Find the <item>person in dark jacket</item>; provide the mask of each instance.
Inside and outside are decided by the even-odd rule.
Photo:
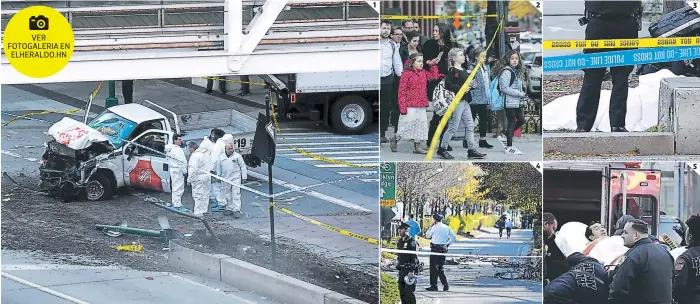
[[[417,255],[408,253],[397,253],[397,263],[396,267],[399,271],[398,280],[399,293],[402,304],[416,304],[416,298],[414,293],[416,288],[414,275],[415,276],[419,275],[417,273],[419,262]],[[409,227],[411,226],[406,223],[401,223],[398,230],[400,237],[397,242],[397,250],[416,251],[417,243],[414,238],[407,234]],[[412,285],[408,283],[412,281]]]
[[[637,16],[641,13],[642,1],[598,1],[586,0],[585,5],[588,24],[585,31],[585,40],[614,39],[627,39],[638,38],[638,31],[641,30],[637,22]],[[577,132],[590,132],[596,119],[600,98],[602,82],[606,72],[606,68],[596,68],[592,69],[584,69],[584,78],[576,110],[577,120]],[[629,75],[633,70],[634,66],[619,66],[610,68],[613,86],[610,101],[609,111],[611,132],[627,132],[625,125],[625,119],[627,110],[628,88]],[[584,54],[592,53],[616,51],[613,49],[585,49]]]
[[[452,115],[447,126],[447,130],[444,134],[436,154],[445,159],[454,159],[447,151],[450,141],[457,131],[460,123],[464,124],[466,131],[465,140],[467,143],[467,148],[468,158],[482,158],[486,156],[476,150],[476,144],[474,140],[474,125],[470,105],[472,99],[469,90],[476,87],[477,83],[473,80]],[[470,73],[462,68],[466,60],[462,49],[458,48],[454,48],[449,51],[448,58],[451,67],[445,78],[445,89],[456,94],[466,82]]]
[[[673,259],[669,252],[657,244],[653,243],[649,237],[647,223],[638,219],[631,219],[625,226],[622,236],[625,246],[630,248],[620,260],[615,269],[609,293],[609,303],[638,304],[672,304],[672,292],[674,272]]]
[[[609,287],[607,281],[607,275],[604,267],[599,261],[594,258],[586,256],[579,252],[575,252],[567,257],[567,261],[571,269],[552,281],[544,288],[543,295],[543,303],[548,304],[572,303],[583,304],[601,304],[606,302],[608,297]]]
[[[437,65],[439,73],[445,75],[448,71],[448,53],[455,45],[452,39],[452,34],[447,24],[443,23],[438,23],[434,26],[433,33],[433,39],[427,41],[423,46],[424,59],[426,62],[431,60],[438,59]],[[430,121],[427,145],[429,146],[440,122],[443,117],[439,115],[433,114],[432,120]],[[427,88],[428,98],[432,101],[433,92],[439,81],[433,81],[428,84]],[[446,128],[445,128],[440,136],[440,141],[446,129]],[[447,151],[452,151],[452,147],[448,146]]]
[[[687,227],[686,237],[686,241],[688,245],[688,249],[677,258],[675,262],[675,276],[673,286],[673,297],[678,304],[695,304],[700,303],[700,215],[692,215],[686,222]]]
[[[399,51],[401,58],[403,64],[407,66],[410,55],[421,52],[421,47],[419,41],[419,33],[415,32],[408,32],[406,35],[408,41],[406,45],[400,47]]]

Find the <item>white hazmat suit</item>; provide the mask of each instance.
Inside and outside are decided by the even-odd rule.
[[[232,141],[234,137],[230,134],[225,134],[223,137],[217,140],[213,147],[213,150],[211,154],[212,167],[214,170],[218,168],[218,164],[221,158],[226,156],[225,153],[226,145]],[[215,178],[212,178],[212,195],[214,199],[216,199],[217,203],[221,206],[226,204],[219,198],[225,190],[228,185]]]
[[[209,203],[211,181],[211,177],[207,174],[211,171],[210,149],[207,145],[202,145],[192,154],[189,161],[188,170],[189,172],[187,182],[192,185],[192,194],[195,204],[193,214],[200,216],[207,212]]]
[[[234,185],[220,181],[219,185],[221,185],[220,192],[217,193],[217,200],[221,206],[225,206],[225,210],[236,212],[241,212],[241,194],[240,187],[242,179],[247,179],[247,168],[242,156],[234,151],[229,157],[225,154],[220,155],[216,172],[224,179],[234,184]]]
[[[185,186],[185,176],[187,172],[188,163],[182,148],[174,144],[169,144],[165,146],[165,151],[168,158],[170,175],[172,190],[172,206],[177,208],[182,206],[182,195],[184,194]]]
[[[208,153],[208,159],[210,163],[213,158],[214,160],[213,153],[215,149],[215,143],[210,140],[208,136],[205,136],[201,142],[199,147],[207,147],[209,152]],[[211,182],[210,185],[209,197],[210,201],[214,201],[216,199],[214,186]]]

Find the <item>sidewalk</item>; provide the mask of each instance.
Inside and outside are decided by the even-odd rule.
[[[133,102],[136,103],[147,99],[179,115],[191,114],[212,111],[232,109],[243,113],[256,119],[258,112],[264,109],[264,90],[261,86],[251,85],[251,95],[243,97],[234,96],[238,93],[239,86],[235,83],[229,83],[229,92],[225,96],[216,90],[209,94],[204,93],[205,88],[192,85],[190,77],[185,79],[141,80],[134,81]],[[74,83],[56,83],[33,85],[9,85],[22,90],[75,107],[80,108],[84,106],[88,100],[89,95],[98,87],[99,82],[78,82]],[[99,92],[93,101],[91,112],[98,113],[104,109],[106,99],[109,95],[108,82],[104,81]],[[121,105],[125,102],[122,94],[121,81],[115,81],[115,95]],[[260,78],[251,76],[251,82],[261,82]]]

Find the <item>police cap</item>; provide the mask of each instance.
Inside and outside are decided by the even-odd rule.
[[[404,222],[401,222],[398,228],[399,229],[409,229],[410,227],[411,226]]]
[[[443,218],[443,216],[437,213],[433,215],[433,218],[437,221],[441,221]]]

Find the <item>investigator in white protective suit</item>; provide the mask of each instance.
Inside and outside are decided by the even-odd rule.
[[[185,177],[187,174],[188,163],[183,150],[181,147],[182,143],[182,139],[180,135],[174,135],[174,144],[169,144],[165,146],[165,151],[168,159],[172,190],[172,197],[171,204],[168,204],[169,207],[172,207],[181,211],[185,211],[182,205],[182,198],[185,188]]]
[[[192,196],[195,204],[193,214],[197,216],[203,216],[203,214],[207,212],[210,194],[211,178],[208,173],[211,172],[210,147],[205,145],[200,146],[195,142],[189,142],[188,147],[194,151],[190,157],[188,168],[188,173],[187,182],[192,188]]]
[[[224,137],[225,133],[222,129],[215,128],[210,131],[210,136],[205,136],[201,142],[199,146],[204,146],[208,148],[209,153],[209,160],[215,159],[213,154],[215,149],[215,144],[219,138]],[[209,199],[209,203],[212,204],[212,207],[216,207],[217,203],[216,204],[216,199],[214,186],[211,182],[210,184]]]
[[[218,183],[221,185],[220,191],[217,195],[217,200],[224,209],[224,215],[232,215],[236,218],[239,218],[241,214],[241,195],[240,186],[242,180],[247,180],[247,168],[243,158],[239,153],[235,152],[232,143],[228,143],[225,147],[225,153],[220,155],[216,170],[217,174],[227,181],[231,182],[233,185],[223,182]]]
[[[214,145],[213,150],[211,154],[212,168],[215,170],[219,165],[220,160],[226,155],[226,145],[233,142],[233,136],[230,134],[225,134],[218,139]],[[220,199],[228,185],[215,178],[212,178],[212,188],[213,193],[209,196],[213,196],[216,202],[212,202],[212,212],[222,212],[225,210],[224,205],[227,204]]]

